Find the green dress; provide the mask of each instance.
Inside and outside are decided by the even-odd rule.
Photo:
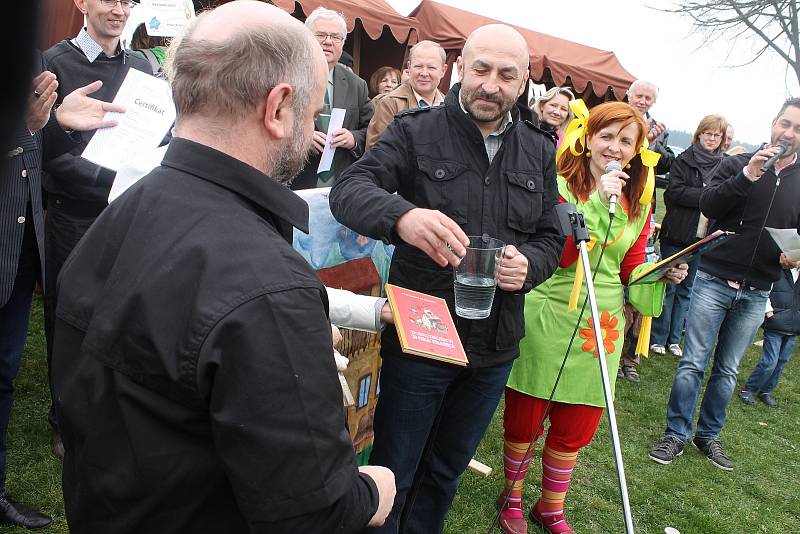
[[[526,333],[520,344],[520,357],[515,361],[508,382],[508,387],[531,396],[545,399],[549,398],[586,294],[585,280],[581,287],[576,309],[568,312],[568,304],[580,258],[567,268],[558,267],[552,277],[525,296],[525,319]],[[629,224],[627,214],[618,206],[604,255],[595,275],[594,284],[603,336],[609,375],[613,389],[622,348],[625,323],[623,312],[624,288],[619,277],[621,262],[628,251],[636,242],[648,220],[648,210],[644,205],[639,216]],[[605,403],[590,310],[587,304],[567,362],[554,397],[557,402],[605,407]],[[563,177],[558,176],[558,186],[561,197],[574,204],[583,215],[593,243],[589,255],[591,266],[594,270],[608,224],[608,207],[602,203],[597,192],[593,192],[585,203],[578,200],[569,190]],[[632,286],[629,300],[645,314],[659,315],[665,284],[657,281],[648,287]],[[641,306],[634,300],[642,300],[650,304]]]

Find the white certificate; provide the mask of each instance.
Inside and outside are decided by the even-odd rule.
[[[141,154],[153,151],[160,143],[169,130],[175,119],[176,113],[169,86],[165,81],[130,68],[113,102],[125,107],[126,113],[107,112],[105,120],[113,119],[118,122],[117,126],[97,130],[81,156],[98,165],[116,171],[125,163]]]
[[[779,229],[767,227],[769,233],[777,245],[789,260],[796,261],[800,260],[800,236],[798,233],[797,229],[792,228],[786,229]]]
[[[335,148],[331,147],[333,133],[342,127],[346,110],[342,108],[333,108],[331,111],[331,115],[325,144],[317,171],[318,174],[330,170],[335,152]]]

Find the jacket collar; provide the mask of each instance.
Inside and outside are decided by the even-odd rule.
[[[176,137],[171,140],[161,165],[182,171],[212,183],[237,194],[273,216],[280,232],[287,240],[291,241],[293,226],[308,234],[308,224],[309,212],[307,203],[299,197],[286,186],[280,184],[260,171],[241,161],[215,149],[183,138]]]

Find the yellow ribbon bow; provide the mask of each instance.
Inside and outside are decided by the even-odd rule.
[[[561,154],[569,148],[572,154],[576,156],[583,154],[586,144],[585,136],[586,126],[589,116],[589,111],[586,105],[582,99],[576,99],[569,102],[571,109],[575,117],[568,126],[565,132],[563,140],[557,150],[556,161],[560,158]],[[576,146],[580,144],[580,151]]]
[[[644,166],[648,168],[648,172],[646,182],[640,199],[640,203],[646,205],[650,205],[655,189],[655,181],[654,168],[660,159],[661,155],[653,151],[649,150],[649,143],[646,137],[639,151],[640,158]]]

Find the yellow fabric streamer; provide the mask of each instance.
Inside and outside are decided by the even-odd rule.
[[[640,199],[640,203],[646,205],[650,205],[655,189],[655,181],[654,168],[660,159],[661,155],[653,151],[649,150],[649,143],[646,137],[645,138],[643,144],[639,151],[639,154],[643,165],[648,168],[648,172],[646,182]]]
[[[572,312],[577,308],[577,304],[580,293],[580,290],[583,284],[584,272],[582,262],[578,259],[575,273],[575,277],[568,304],[568,312]],[[596,243],[596,238],[592,237],[587,244],[587,252],[591,251]]]
[[[570,123],[566,130],[561,144],[557,150],[556,161],[560,158],[561,154],[569,148],[572,154],[576,156],[583,154],[586,143],[585,136],[586,126],[589,116],[589,111],[582,99],[571,100],[569,105],[575,117]],[[580,145],[580,150],[576,147]]]
[[[652,320],[652,316],[642,316],[638,340],[635,352],[637,356],[649,357],[649,348],[651,332]]]

